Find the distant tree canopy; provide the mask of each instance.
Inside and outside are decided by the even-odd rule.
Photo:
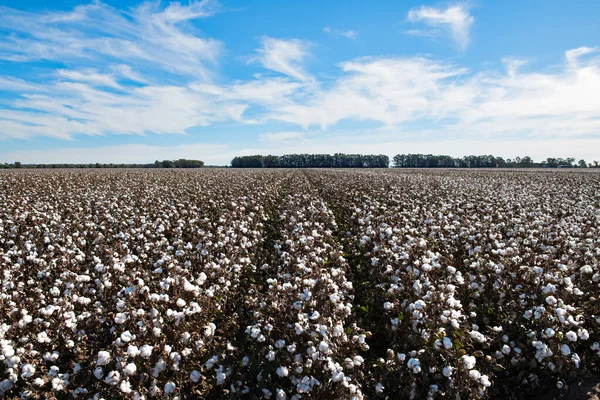
[[[591,164],[587,164],[585,160],[581,160],[575,165],[575,158],[549,158],[538,163],[534,162],[530,156],[518,157],[514,159],[505,159],[491,155],[482,155],[478,156],[472,155],[456,158],[446,155],[420,154],[398,154],[392,158],[393,167],[398,168],[535,168],[568,168],[577,167],[582,168],[593,167],[597,167],[598,163]]]
[[[236,168],[388,168],[389,164],[389,157],[385,155],[375,155],[345,154],[337,153],[332,155],[328,154],[291,154],[280,156],[269,155],[265,156],[259,155],[243,156],[235,157],[231,162],[231,167]]]
[[[156,161],[150,164],[103,164],[99,163],[79,164],[70,164],[66,163],[62,164],[22,164],[21,162],[17,162],[10,164],[5,163],[0,165],[0,169],[26,168],[29,169],[43,169],[66,168],[200,168],[204,166],[204,162],[199,160],[192,160],[181,159],[177,160],[170,160]]]

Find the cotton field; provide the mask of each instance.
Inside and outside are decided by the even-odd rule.
[[[185,398],[318,399],[424,399],[513,398],[552,390],[553,395],[563,395],[579,382],[600,375],[600,173],[591,171],[353,170],[249,170],[207,169],[192,171],[177,170],[9,171],[0,173],[0,397],[42,399]]]

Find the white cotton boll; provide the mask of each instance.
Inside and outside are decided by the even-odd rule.
[[[204,331],[204,335],[207,337],[209,337],[213,336],[216,330],[216,326],[214,323],[210,323],[205,327]]]
[[[577,340],[577,335],[576,333],[572,331],[568,331],[565,335],[565,336],[568,340],[572,342],[576,342]]]
[[[195,383],[199,382],[201,375],[199,371],[195,370],[193,370],[190,374],[190,379]]]
[[[344,378],[345,377],[344,373],[340,370],[337,370],[333,372],[332,377],[332,381],[336,383],[339,382],[341,382]]]
[[[96,367],[94,371],[94,376],[99,380],[103,378],[104,373],[102,368],[100,367]]]
[[[578,331],[578,335],[580,339],[584,340],[588,340],[589,338],[589,332],[585,329],[579,329]]]
[[[476,364],[476,358],[473,356],[465,355],[461,357],[461,360],[466,369],[470,370],[474,368]]]
[[[506,355],[510,354],[511,350],[511,349],[507,344],[503,345],[502,349],[502,353],[504,353]]]
[[[285,366],[279,366],[276,371],[277,375],[281,377],[285,377],[288,376],[289,371],[288,370]]]
[[[486,340],[485,336],[481,333],[478,331],[473,330],[470,335],[472,339],[480,343],[484,343]]]
[[[452,367],[448,366],[445,366],[442,371],[443,376],[448,377],[450,377],[452,374]]]
[[[416,358],[410,358],[407,363],[408,368],[412,369],[412,372],[415,373],[420,373],[421,371],[420,360]]]
[[[274,351],[270,350],[267,354],[266,357],[269,361],[273,361],[275,359],[276,353]]]
[[[157,327],[154,327],[152,332],[155,337],[160,337],[162,333],[161,328]]]
[[[127,343],[135,339],[135,335],[134,335],[128,330],[124,332],[123,332],[120,337],[123,342],[126,343]]]
[[[126,321],[126,315],[123,313],[117,313],[114,318],[115,323],[118,324],[124,324]]]
[[[123,370],[124,374],[130,376],[135,375],[137,370],[137,366],[133,363],[128,363]]]
[[[30,377],[33,376],[36,370],[35,366],[27,363],[28,364],[23,364],[21,367],[21,377],[25,379]]]
[[[182,308],[186,306],[186,301],[184,299],[180,298],[176,301],[176,305],[180,308]]]
[[[580,268],[580,272],[583,274],[592,274],[593,272],[593,271],[592,267],[588,265],[585,265]]]
[[[278,388],[277,390],[276,388],[276,400],[286,400],[287,398],[287,396],[284,390]]]
[[[37,335],[37,341],[40,343],[49,343],[51,340],[45,331],[41,332]]]
[[[443,345],[445,349],[449,349],[452,348],[453,344],[451,339],[447,337],[444,337],[442,341]]]
[[[319,351],[326,353],[329,351],[329,344],[326,342],[325,341],[321,341],[319,345]]]
[[[132,392],[131,385],[129,381],[125,380],[123,380],[120,385],[120,391],[123,393],[128,394]]]
[[[149,358],[151,355],[153,350],[153,346],[147,345],[143,345],[140,349],[140,356],[144,358]]]
[[[318,311],[314,311],[310,317],[308,317],[312,320],[316,320],[320,317],[320,313]]]
[[[480,376],[481,378],[481,373],[479,371],[472,369],[469,372],[469,377],[474,380],[479,380]]]
[[[176,384],[174,382],[170,381],[166,383],[164,387],[164,393],[167,395],[172,393],[175,392],[176,388]]]
[[[343,326],[338,324],[333,329],[333,336],[335,337],[339,337],[343,335],[344,331]]]
[[[138,347],[134,345],[129,345],[127,351],[127,355],[134,358],[138,356],[140,353],[140,351]]]
[[[191,337],[191,334],[188,332],[184,332],[181,336],[181,340],[184,344],[188,344]]]
[[[491,386],[491,383],[488,376],[486,375],[481,375],[480,380],[480,384],[481,382],[482,386],[486,387],[486,388]]]
[[[384,389],[384,387],[380,381],[378,384],[377,382],[376,389],[376,393],[383,393]]]
[[[571,354],[571,350],[569,346],[567,344],[563,344],[561,347],[561,353],[566,356],[570,355]]]
[[[406,358],[406,354],[402,353],[398,353],[397,356],[398,361],[403,362],[404,362]]]
[[[388,310],[392,310],[394,307],[394,305],[393,304],[389,302],[385,302],[383,305],[384,309],[390,311]]]
[[[120,373],[117,371],[111,371],[104,380],[107,384],[115,386],[119,383],[120,379]]]
[[[552,306],[556,304],[557,304],[557,299],[553,296],[547,296],[545,302],[546,300],[546,303]]]
[[[277,340],[275,344],[275,347],[278,349],[282,349],[285,345],[285,340]]]
[[[98,355],[97,365],[105,365],[109,363],[111,359],[110,353],[106,351],[100,351],[99,350]]]

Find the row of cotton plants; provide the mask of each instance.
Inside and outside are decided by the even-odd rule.
[[[219,365],[224,358],[238,357],[229,333],[239,328],[234,313],[239,293],[238,283],[245,270],[251,269],[251,258],[262,241],[262,227],[265,217],[264,208],[283,176],[254,174],[152,174],[136,172],[100,173],[65,172],[57,174],[37,173],[1,176],[4,192],[1,199],[2,292],[0,301],[1,393],[25,398],[47,396],[84,398],[153,397],[167,395],[203,396],[222,389],[224,374]]]
[[[332,213],[303,176],[298,174],[294,180],[294,191],[284,198],[280,221],[280,234],[275,243],[275,257],[270,264],[264,264],[258,279],[263,281],[252,290],[263,292],[262,296],[247,296],[251,318],[246,329],[251,354],[242,361],[248,368],[247,380],[256,382],[258,377],[259,387],[266,398],[286,399],[315,398],[363,399],[358,371],[364,370],[364,360],[360,353],[368,349],[365,333],[351,322],[353,293],[352,283],[347,278],[348,264],[342,255],[342,249],[333,236],[336,224]]]
[[[358,296],[376,316],[373,320],[364,319],[363,327],[379,331],[378,340],[385,343],[378,356],[385,358],[385,367],[379,372],[384,394],[415,398],[463,395],[470,397],[486,397],[492,389],[497,397],[513,395],[519,390],[532,390],[552,383],[563,389],[566,379],[592,372],[598,373],[600,308],[598,262],[600,258],[598,176],[585,174],[463,173],[454,171],[446,173],[358,173],[351,175],[341,172],[315,174],[314,183],[329,189],[328,199],[338,207],[340,218],[347,222],[346,247],[353,252],[357,273],[369,281],[370,296]],[[490,389],[495,380],[501,384]]]
[[[600,175],[592,172],[405,170],[203,170],[8,171],[0,174],[0,398],[120,398],[261,398],[278,400],[320,398],[514,398],[552,387],[559,394],[600,371]]]

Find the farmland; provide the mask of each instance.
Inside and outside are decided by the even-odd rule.
[[[0,398],[264,398],[268,399],[351,398],[513,398],[549,387],[564,393],[572,383],[600,372],[600,173],[592,171],[344,170],[226,170],[9,171],[0,173]]]

